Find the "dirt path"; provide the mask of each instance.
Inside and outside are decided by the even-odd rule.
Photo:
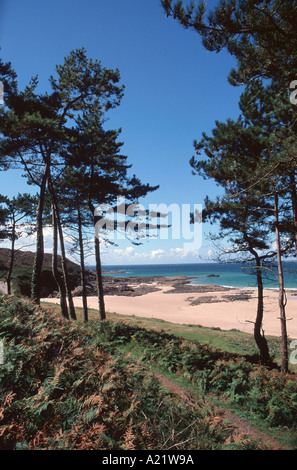
[[[287,450],[280,445],[277,441],[266,434],[250,425],[250,423],[240,418],[234,413],[230,411],[220,408],[222,409],[217,409],[216,413],[225,423],[234,428],[234,434],[240,435],[246,435],[253,439],[257,440],[265,446],[265,450]],[[160,374],[155,372],[154,373],[155,376],[169,391],[178,395],[187,403],[191,406],[195,405],[196,402],[194,397],[192,397],[187,391]]]

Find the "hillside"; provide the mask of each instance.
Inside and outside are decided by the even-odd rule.
[[[34,262],[35,252],[19,250],[15,252],[14,265],[15,269],[26,267],[32,267]],[[11,250],[6,248],[0,248],[0,266],[2,269],[4,266],[7,270],[9,265],[10,257]],[[52,258],[52,253],[44,253],[44,268],[51,268]],[[74,269],[78,267],[78,265],[72,261],[68,260],[69,266],[74,268]],[[62,258],[58,255],[59,262],[59,266],[61,266],[60,259]]]
[[[13,275],[12,276],[12,282],[14,293],[18,295],[30,296],[32,267],[34,262],[35,253],[30,251],[22,251],[20,250],[15,252]],[[57,290],[57,286],[51,271],[52,255],[49,253],[44,253],[44,261],[42,275],[41,277],[42,287],[41,293],[44,298],[48,296]],[[69,260],[68,261],[68,269],[69,271],[71,288],[73,289],[80,284],[80,267],[75,263]],[[4,280],[6,271],[8,270],[11,250],[4,248],[0,248],[0,278]],[[58,266],[61,270],[61,257],[58,255]]]
[[[0,389],[0,450],[153,450],[271,450],[296,448],[296,381],[293,375],[284,376],[276,370],[268,370],[244,358],[199,343],[172,336],[164,331],[158,332],[108,320],[103,322],[93,321],[89,324],[67,321],[52,309],[36,307],[29,302],[0,296],[0,339],[3,343],[4,360],[1,366]],[[238,408],[239,416],[232,413],[232,407]],[[166,379],[166,371],[170,374],[171,380]],[[261,431],[261,422],[267,431]]]
[[[192,286],[190,283],[191,278],[187,278],[183,276],[179,276],[172,278],[166,278],[161,276],[141,277],[129,277],[129,281],[124,277],[110,276],[108,271],[103,270],[102,274],[104,293],[106,295],[128,296],[130,297],[139,296],[161,289],[155,286],[156,282],[162,281],[162,285],[169,284],[174,292],[188,292],[186,293],[200,292],[204,286]],[[32,268],[34,261],[35,253],[28,251],[16,251],[15,256],[13,277],[14,293],[30,297],[31,276]],[[45,252],[42,278],[43,284],[41,295],[43,297],[55,296],[57,293],[57,286],[51,272],[52,255]],[[80,266],[68,259],[67,264],[70,277],[70,282],[73,296],[82,296]],[[96,275],[95,271],[85,268],[87,296],[97,296],[97,288]],[[0,281],[5,279],[5,273],[9,265],[11,249],[0,248]],[[208,286],[207,291],[212,290],[216,290],[218,286]],[[61,257],[58,255],[58,266],[61,270]]]
[[[263,449],[263,444],[247,435],[235,435],[233,427],[218,418],[216,410],[202,397],[190,405],[181,396],[166,391],[151,371],[114,346],[131,334],[149,347],[150,340],[164,345],[171,337],[164,335],[156,335],[142,329],[130,330],[121,325],[111,325],[100,322],[84,325],[67,321],[47,310],[32,306],[29,302],[0,297],[0,339],[4,340],[4,362],[1,366],[0,395],[0,450],[7,450],[159,450],[182,450]],[[113,341],[110,335],[116,334]]]

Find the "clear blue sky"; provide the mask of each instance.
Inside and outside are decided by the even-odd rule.
[[[132,170],[142,181],[155,185],[160,184],[160,189],[141,202],[147,207],[151,203],[162,204],[202,204],[206,195],[215,196],[219,190],[213,183],[192,175],[189,161],[193,153],[193,140],[200,138],[203,131],[209,133],[215,125],[215,120],[225,121],[229,117],[238,117],[238,99],[242,90],[228,85],[227,76],[234,63],[231,57],[225,52],[218,54],[204,50],[199,35],[184,29],[174,20],[166,17],[158,0],[64,0],[1,0],[0,39],[2,60],[11,62],[18,76],[20,90],[27,84],[32,76],[39,75],[40,91],[49,90],[48,76],[55,73],[55,65],[61,63],[71,50],[84,46],[90,58],[101,60],[103,67],[119,68],[122,81],[126,88],[121,106],[110,114],[107,126],[111,128],[122,128],[121,140],[125,143],[122,150],[132,165]],[[211,247],[206,237],[210,227],[203,227],[203,240],[201,251],[187,254],[183,251],[183,240],[151,240],[132,250],[128,243],[122,243],[118,246],[104,250],[103,262],[108,264],[162,262],[200,262],[199,255],[206,256]],[[29,189],[17,173],[0,173],[1,194],[11,195]],[[216,0],[210,0],[209,6],[216,4]]]

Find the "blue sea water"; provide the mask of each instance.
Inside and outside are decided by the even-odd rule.
[[[243,288],[252,288],[256,286],[256,278],[255,274],[251,274],[251,271],[247,265],[238,263],[199,263],[195,264],[168,264],[134,265],[103,265],[102,269],[105,275],[121,277],[133,277],[137,276],[141,277],[160,276],[170,277],[181,276],[186,276],[191,278],[191,284],[212,284]],[[283,262],[285,285],[286,288],[297,288],[297,262]],[[275,274],[267,270],[263,270],[263,283],[265,288],[273,288],[278,287],[277,270],[276,265],[273,269]],[[95,266],[89,266],[90,270]]]

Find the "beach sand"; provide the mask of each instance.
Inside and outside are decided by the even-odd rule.
[[[123,295],[108,295],[104,296],[107,316],[108,312],[142,317],[159,319],[178,324],[187,324],[218,328],[225,330],[235,329],[249,333],[253,333],[253,323],[256,317],[257,305],[257,291],[253,289],[232,289],[221,290],[220,286],[203,286],[202,292],[192,292],[189,285],[189,292],[180,292],[172,290],[172,285],[156,282],[154,286],[160,290],[132,297]],[[274,289],[265,289],[264,294],[264,310],[263,328],[265,335],[280,336],[280,325],[278,301],[278,291]],[[286,311],[288,336],[292,339],[297,338],[297,293],[288,289]],[[98,309],[98,300],[96,296],[88,296],[88,308]],[[81,297],[74,297],[75,306],[82,307]],[[60,302],[55,298],[42,299],[47,302]]]

